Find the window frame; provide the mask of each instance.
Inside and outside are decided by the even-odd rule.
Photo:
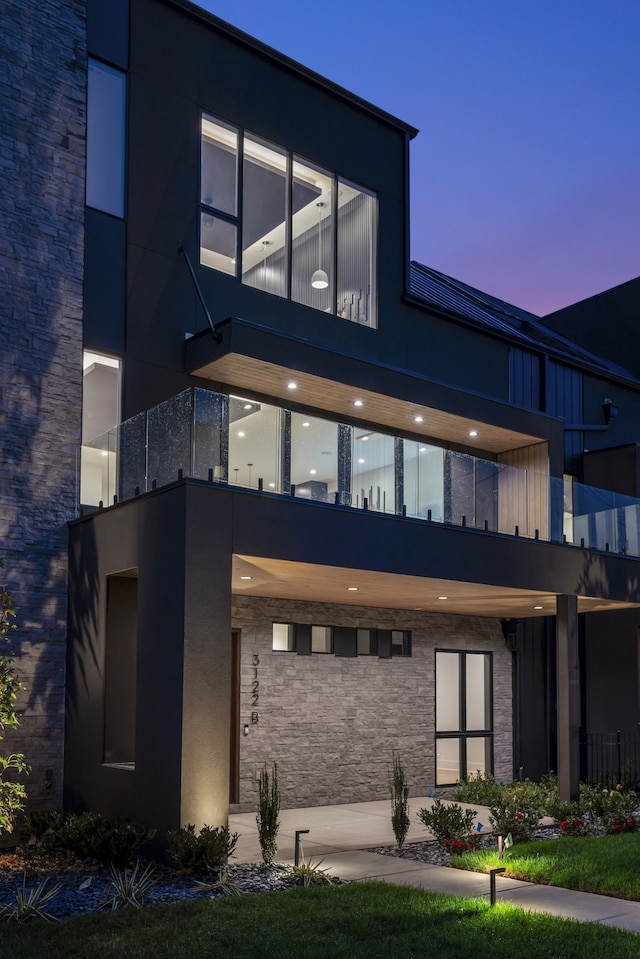
[[[469,740],[482,739],[488,742],[487,773],[493,774],[494,764],[494,689],[493,652],[486,650],[436,648],[434,655],[434,722],[436,766],[435,771],[436,787],[446,787],[454,785],[458,779],[468,778],[467,748]],[[437,725],[438,669],[438,654],[458,655],[458,729],[439,731]],[[490,725],[482,729],[468,729],[467,724],[467,656],[484,656],[488,667],[488,672],[486,680],[486,692],[488,699],[487,711]],[[437,778],[438,772],[437,765],[438,743],[444,740],[457,740],[459,744],[459,776],[449,782],[439,782]]]
[[[293,191],[294,169],[296,163],[321,170],[331,180],[331,272],[329,276],[330,308],[325,310],[310,304],[309,308],[343,318],[337,299],[340,269],[339,248],[340,224],[338,199],[341,185],[370,197],[373,203],[372,228],[368,241],[371,246],[369,285],[370,310],[367,323],[345,317],[347,321],[373,329],[378,329],[379,246],[379,199],[378,192],[345,176],[334,169],[323,165],[299,153],[223,117],[201,108],[199,126],[200,160],[198,183],[198,214],[199,262],[201,266],[234,278],[244,284],[243,275],[243,245],[245,146],[245,137],[281,152],[285,160],[286,177],[285,248],[286,275],[283,294],[264,290],[291,302],[301,302],[293,298],[292,289],[293,267]],[[237,140],[236,163],[236,214],[230,214],[204,201],[202,195],[202,153],[203,119],[236,132]],[[235,270],[232,274],[202,261],[202,223],[205,215],[227,222],[236,229]]]

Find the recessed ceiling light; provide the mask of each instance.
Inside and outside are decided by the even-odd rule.
[[[364,436],[360,437],[361,441],[367,441],[369,440],[369,436],[368,434],[366,435],[362,435]]]
[[[419,447],[419,453],[423,453],[426,452],[426,448],[425,447],[421,447],[420,449]]]
[[[363,405],[363,401],[359,399],[358,399],[354,401],[354,406],[358,407],[362,407]]]
[[[246,575],[240,576],[240,579],[243,580],[247,581],[252,580],[252,576]]]
[[[275,488],[275,484],[274,482],[270,482],[269,484],[268,482],[268,487],[271,488]]]
[[[297,383],[293,381],[291,381],[287,383],[287,389],[292,390],[298,389],[297,388]]]
[[[441,595],[437,597],[439,601],[440,600],[447,600],[449,596]]]
[[[245,437],[245,432],[241,431],[239,431],[237,435],[240,439],[241,438]]]
[[[310,425],[311,424],[307,421],[306,421],[301,424],[303,428],[308,428]]]
[[[532,607],[536,610],[542,610],[544,607],[540,605],[539,605]]]
[[[108,457],[108,451],[104,450],[102,452],[101,450],[101,455],[106,457],[107,455]]]
[[[478,431],[476,430],[472,430],[467,434],[471,437],[477,437],[478,435]]]
[[[359,464],[363,464],[365,463],[365,459],[363,458],[359,458],[358,461]]]
[[[360,588],[353,586],[349,586],[351,587],[347,587],[347,591],[358,591],[359,589]]]
[[[418,423],[422,423],[423,421],[423,417],[419,415],[418,415],[414,417],[414,422]]]
[[[246,404],[245,404],[243,408],[246,410],[249,410],[253,408],[252,405],[253,404],[248,403]]]
[[[311,475],[315,475],[317,474],[317,470],[315,469],[311,469],[310,472]]]

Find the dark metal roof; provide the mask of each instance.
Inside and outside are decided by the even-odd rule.
[[[409,298],[426,306],[434,307],[452,317],[492,331],[508,339],[582,367],[590,367],[599,372],[638,383],[635,377],[625,369],[591,352],[544,325],[539,317],[412,260],[410,267]]]

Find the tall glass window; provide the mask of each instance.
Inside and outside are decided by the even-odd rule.
[[[106,504],[110,503],[116,491],[116,477],[118,445],[116,428],[120,420],[120,381],[121,365],[119,359],[85,350],[83,357],[83,394],[80,487],[80,504],[88,506],[97,506],[101,501]]]
[[[229,483],[257,489],[261,479],[264,490],[281,491],[280,440],[280,410],[275,407],[240,397],[230,397],[229,408],[229,434],[228,479]]]
[[[377,201],[374,195],[343,180],[338,181],[337,264],[337,312],[340,317],[371,327],[377,326],[376,264],[377,260]]]
[[[333,208],[334,179],[328,172],[294,158],[293,166],[292,205],[292,300],[326,312],[336,312],[332,308],[335,287],[333,243],[334,235]]]
[[[296,485],[296,496],[328,502],[333,502],[337,488],[338,462],[338,423],[298,413],[291,413],[291,483]]]
[[[353,505],[362,506],[365,498],[368,508],[385,512],[395,512],[395,466],[394,437],[362,428],[354,428],[352,434],[352,469],[351,488]]]
[[[377,196],[280,147],[211,116],[202,115],[201,130],[200,263],[238,278],[245,284],[369,327],[377,326]],[[241,235],[241,261],[238,265],[238,243]]]
[[[403,439],[403,483],[404,501],[408,515],[426,519],[430,516],[433,521],[442,521],[444,501],[444,449],[425,443]]]
[[[125,140],[126,96],[126,76],[123,72],[94,60],[88,60],[87,120],[86,205],[118,217],[125,217]]]
[[[287,216],[287,184],[288,158],[284,151],[255,137],[246,135],[244,139],[243,168],[242,282],[283,297],[287,297],[288,257]]]
[[[438,651],[436,655],[436,785],[450,785],[461,779],[491,772],[493,743],[492,724],[491,654],[470,652]]]
[[[237,271],[237,246],[238,226],[237,222],[238,184],[238,131],[233,127],[203,116],[201,130],[201,163],[200,260],[205,265],[234,276]]]

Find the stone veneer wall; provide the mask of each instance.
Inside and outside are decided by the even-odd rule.
[[[19,705],[24,711],[21,730],[6,737],[3,749],[24,751],[33,771],[26,781],[30,807],[50,807],[61,804],[66,620],[66,523],[74,514],[76,499],[76,452],[81,430],[82,310],[86,75],[85,0],[18,0],[3,5],[0,33],[0,100],[2,112],[0,147],[0,421],[2,448],[0,460],[0,553],[5,565],[0,577],[6,581],[18,609],[17,668],[26,689]]]
[[[233,627],[241,630],[241,725],[249,724],[249,735],[240,737],[240,802],[232,812],[257,808],[256,775],[265,763],[277,762],[283,808],[366,801],[389,798],[387,778],[393,750],[398,752],[406,770],[412,796],[426,796],[435,784],[435,707],[434,694],[435,648],[493,652],[494,708],[494,773],[498,779],[512,779],[512,663],[497,619],[255,598],[235,596],[233,600]],[[387,659],[366,656],[347,658],[318,654],[307,656],[271,651],[273,621],[412,630],[412,656]],[[253,655],[258,655],[259,703],[252,705]],[[258,724],[251,723],[252,711],[258,712]]]

